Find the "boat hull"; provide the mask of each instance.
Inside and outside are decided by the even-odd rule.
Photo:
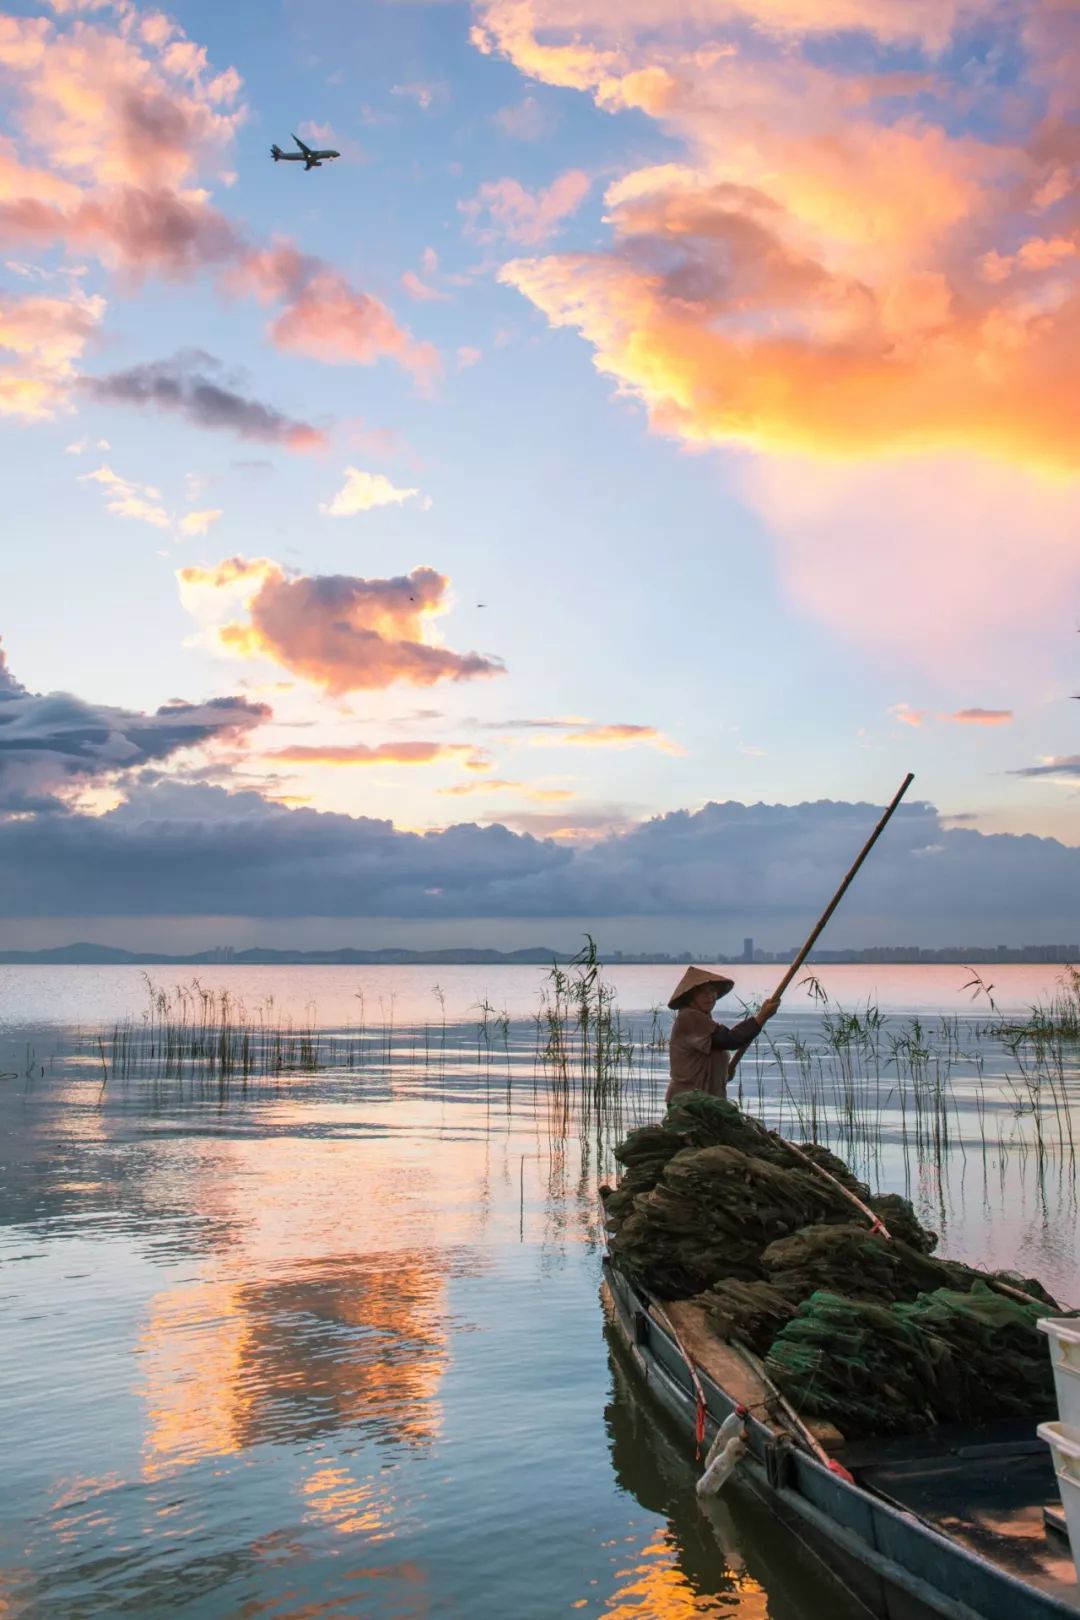
[[[747,1448],[732,1481],[737,1488],[751,1492],[787,1530],[822,1561],[842,1587],[879,1620],[1075,1620],[1080,1611],[1074,1599],[1038,1589],[936,1530],[933,1526],[841,1477],[809,1454],[785,1444],[775,1429],[751,1416],[746,1419]],[[693,1442],[697,1400],[683,1355],[671,1335],[648,1314],[647,1304],[607,1259],[604,1264],[605,1308],[633,1367],[651,1395]],[[699,1367],[698,1377],[705,1396],[707,1441],[735,1407],[734,1399]]]

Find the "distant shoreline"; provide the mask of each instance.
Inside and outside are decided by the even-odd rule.
[[[134,952],[119,947],[80,943],[34,951],[0,950],[0,965],[80,965],[154,967],[255,966],[538,966],[565,965],[573,961],[573,953],[536,946],[510,951],[462,947],[428,951],[391,948],[368,950],[349,948],[310,951],[251,948],[237,951],[224,946],[191,953]],[[858,965],[1066,965],[1080,962],[1080,944],[1017,947],[987,946],[947,947],[937,950],[914,947],[871,947],[852,951],[822,950],[811,953],[807,966]],[[785,965],[795,954],[755,951],[754,956],[711,957],[708,953],[599,953],[599,962],[605,966],[681,966],[694,961],[734,967]]]

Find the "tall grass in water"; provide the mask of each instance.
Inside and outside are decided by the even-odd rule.
[[[1041,1177],[1049,1159],[1073,1167],[1076,1148],[1072,1108],[1080,1091],[1080,1069],[1058,1006],[1056,1022],[1035,1013],[1018,1025],[948,1017],[890,1018],[872,1003],[854,1011],[834,1006],[818,980],[809,974],[801,983],[818,1009],[816,1030],[778,1034],[770,1024],[748,1052],[737,1073],[732,1096],[783,1133],[832,1145],[870,1180],[875,1179],[884,1151],[899,1149],[906,1169],[938,1174],[952,1151],[965,1158],[969,1147],[999,1161],[1011,1151],[1033,1159]],[[987,1059],[1004,1070],[987,1077]]]
[[[170,991],[143,975],[148,1001],[141,1018],[121,1020],[98,1042],[105,1079],[142,1077],[159,1080],[195,1079],[222,1085],[297,1072],[314,1072],[325,1059],[326,1039],[317,1028],[314,1007],[308,1007],[306,1023],[278,1015],[271,997],[251,1009],[227,990],[206,989],[197,978]]]
[[[550,1087],[555,1111],[568,1122],[572,1114],[577,1118],[581,1135],[593,1132],[607,1136],[620,1132],[626,1118],[626,1103],[631,1100],[641,1106],[643,1088],[655,1103],[655,1062],[649,1061],[654,1049],[625,1021],[616,1003],[614,987],[602,977],[596,943],[588,933],[585,945],[565,968],[554,963],[541,990],[540,1005],[535,1022],[537,1053]]]
[[[1025,1041],[1058,1040],[1068,1042],[1080,1042],[1080,968],[1068,963],[1057,982],[1057,987],[1048,1000],[1033,1003],[1019,1021],[1004,1015],[999,1011],[994,995],[995,984],[989,983],[973,968],[966,969],[971,976],[963,989],[971,992],[973,1001],[984,999],[993,1017],[985,1026],[986,1031],[1006,1044]]]
[[[87,1040],[103,1088],[111,1079],[190,1080],[226,1088],[321,1072],[363,1073],[374,1082],[443,1088],[481,1084],[510,1109],[523,1100],[547,1112],[550,1135],[564,1140],[575,1131],[601,1162],[628,1128],[662,1116],[670,1022],[665,1011],[624,1014],[602,973],[595,944],[587,935],[585,947],[569,964],[554,964],[542,984],[534,1016],[515,1019],[485,997],[474,1004],[475,1022],[449,1020],[445,993],[436,985],[433,1021],[400,1025],[392,997],[380,999],[381,1019],[372,1021],[363,989],[357,991],[358,1018],[348,1029],[319,1029],[313,1007],[297,1020],[283,1016],[270,998],[250,1008],[229,993],[192,982],[169,991],[146,979],[147,1011]],[[813,975],[801,981],[815,1006],[812,1020],[787,1016],[768,1026],[740,1065],[731,1096],[785,1135],[832,1144],[870,1179],[876,1179],[883,1153],[900,1149],[906,1166],[933,1174],[951,1153],[981,1152],[984,1165],[1014,1152],[1042,1166],[1052,1159],[1067,1167],[1075,1161],[1073,1108],[1080,1094],[1074,1029],[1080,1022],[1080,975],[1072,969],[1059,994],[1021,1020],[1005,1020],[981,979],[975,991],[989,1000],[990,1019],[889,1017],[871,1003],[854,1011],[834,1005]]]

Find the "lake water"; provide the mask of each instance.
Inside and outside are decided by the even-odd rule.
[[[532,1024],[543,974],[533,969],[201,969],[201,978],[256,1012],[328,1031],[315,1070],[298,1074],[167,1072],[147,1048],[114,1040],[115,1022],[141,1018],[145,989],[134,969],[0,969],[0,1275],[4,1328],[0,1346],[0,1616],[40,1620],[101,1616],[455,1618],[783,1616],[783,1620],[842,1613],[819,1572],[738,1499],[699,1506],[691,1462],[641,1404],[605,1338],[597,1295],[602,1247],[595,1190],[615,1134],[657,1110],[648,1011],[670,993],[671,970],[628,968],[609,972],[642,1045],[626,1091],[606,1115],[537,1059]],[[856,1075],[885,1146],[858,1147],[880,1185],[909,1193],[954,1255],[1016,1267],[1077,1298],[1075,1170],[1056,1101],[1037,1117],[1017,1059],[961,1021],[950,1038],[948,1144],[929,1152],[889,1076]],[[910,1016],[971,1015],[962,967],[840,968],[820,972],[831,997],[852,1008],[876,1000],[898,1032]],[[774,1024],[780,1054],[743,1067],[749,1102],[773,1117],[793,1105],[781,1071],[785,1044],[820,1037],[820,1008],[800,990]],[[1017,1009],[1053,990],[1059,969],[993,968],[998,1005]],[[778,970],[737,968],[740,992],[766,993]],[[1075,1055],[1064,1057],[1062,1096],[1080,1101]]]

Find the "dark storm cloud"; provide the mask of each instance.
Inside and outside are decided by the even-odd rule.
[[[311,450],[326,444],[326,433],[310,424],[293,420],[272,407],[245,396],[228,386],[219,361],[203,350],[185,350],[168,359],[144,363],[99,378],[83,378],[83,387],[98,402],[154,407],[178,413],[195,426],[206,429],[231,431],[246,439],[279,444],[295,450]]]
[[[583,848],[469,823],[426,834],[397,831],[391,822],[268,805],[258,794],[164,782],[135,787],[129,802],[110,814],[20,820],[0,825],[0,912],[6,915],[233,915],[257,917],[554,918],[687,917],[717,924],[750,922],[788,944],[813,921],[880,812],[870,805],[825,802],[792,806],[723,804],[663,816]],[[931,806],[902,806],[844,907],[847,936],[920,942],[943,934],[958,942],[988,934],[1034,941],[1057,934],[1080,891],[1080,851],[1046,838],[986,834],[944,826]],[[618,945],[616,920],[605,943]]]
[[[397,832],[389,822],[270,806],[256,794],[229,794],[219,787],[164,785],[137,792],[129,804],[105,816],[15,821],[0,826],[0,914],[66,915],[76,911],[119,915],[239,912],[254,916],[398,914],[418,917],[442,914],[499,914],[502,894],[524,878],[553,873],[570,861],[570,853],[499,828],[459,827],[427,835]],[[15,889],[3,889],[8,877],[18,875]]]
[[[15,681],[0,650],[0,811],[10,814],[60,809],[56,794],[76,782],[109,779],[213,740],[237,740],[271,715],[269,707],[234,695],[196,704],[174,699],[150,714],[90,703],[69,693],[32,694]]]

